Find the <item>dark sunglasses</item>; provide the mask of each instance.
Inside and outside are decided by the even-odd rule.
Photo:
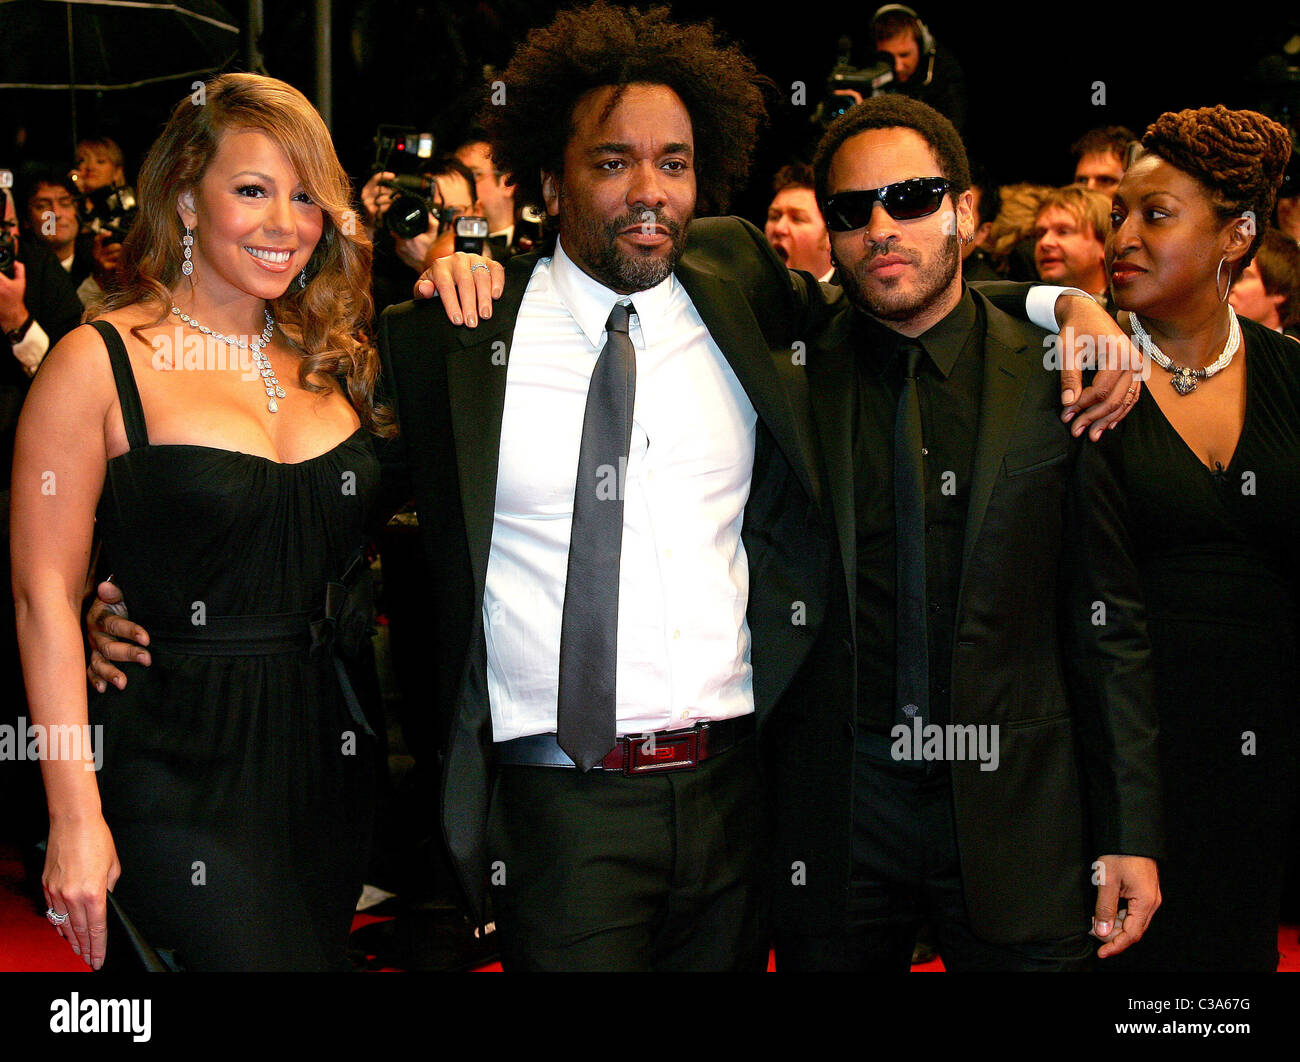
[[[826,204],[825,221],[830,231],[845,232],[861,228],[868,224],[875,204],[877,200],[894,220],[912,220],[928,216],[937,211],[951,184],[947,179],[935,177],[914,179],[890,184],[874,189],[842,192],[829,197]]]

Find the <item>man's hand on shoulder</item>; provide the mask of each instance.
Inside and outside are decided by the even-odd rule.
[[[500,263],[480,255],[458,252],[452,255],[435,260],[414,284],[414,298],[419,299],[437,297],[441,299],[446,313],[453,324],[476,328],[479,318],[488,319],[492,316],[492,302],[504,293],[504,268]]]

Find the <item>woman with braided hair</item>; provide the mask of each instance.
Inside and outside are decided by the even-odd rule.
[[[1115,196],[1107,257],[1115,301],[1153,373],[1122,430],[1104,443],[1123,470],[1126,516],[1145,593],[1154,658],[1168,842],[1160,868],[1163,906],[1141,944],[1106,964],[1114,970],[1275,970],[1276,940],[1286,824],[1295,804],[1300,647],[1297,642],[1298,564],[1293,544],[1300,538],[1300,353],[1293,340],[1235,315],[1226,298],[1233,282],[1249,264],[1259,244],[1291,149],[1284,127],[1258,113],[1215,107],[1163,114],[1149,129]]]

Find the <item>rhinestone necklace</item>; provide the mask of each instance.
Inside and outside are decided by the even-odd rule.
[[[275,323],[269,309],[264,309],[266,323],[261,335],[250,342],[239,337],[222,334],[202,325],[174,305],[170,311],[188,326],[220,342],[226,342],[251,351],[254,363],[258,370],[268,398],[267,407],[272,414],[278,412],[277,398],[284,399],[286,395],[276,376],[269,359],[262,349],[269,343],[274,333]]]
[[[1194,369],[1178,365],[1162,352],[1146,331],[1135,313],[1130,313],[1133,334],[1143,350],[1159,367],[1172,374],[1171,384],[1178,394],[1185,396],[1196,389],[1199,381],[1213,376],[1229,364],[1240,346],[1242,333],[1234,310],[1229,306],[1230,323],[1228,337],[1223,351],[1216,361],[1207,367]]]

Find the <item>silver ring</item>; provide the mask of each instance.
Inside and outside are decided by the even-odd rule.
[[[475,271],[482,269],[483,270],[490,270],[490,267],[485,263],[476,263],[475,265],[471,266],[470,270],[471,274]]]
[[[68,913],[57,913],[52,907],[48,907],[46,913],[47,919],[56,927],[61,926],[68,921],[69,916]]]

